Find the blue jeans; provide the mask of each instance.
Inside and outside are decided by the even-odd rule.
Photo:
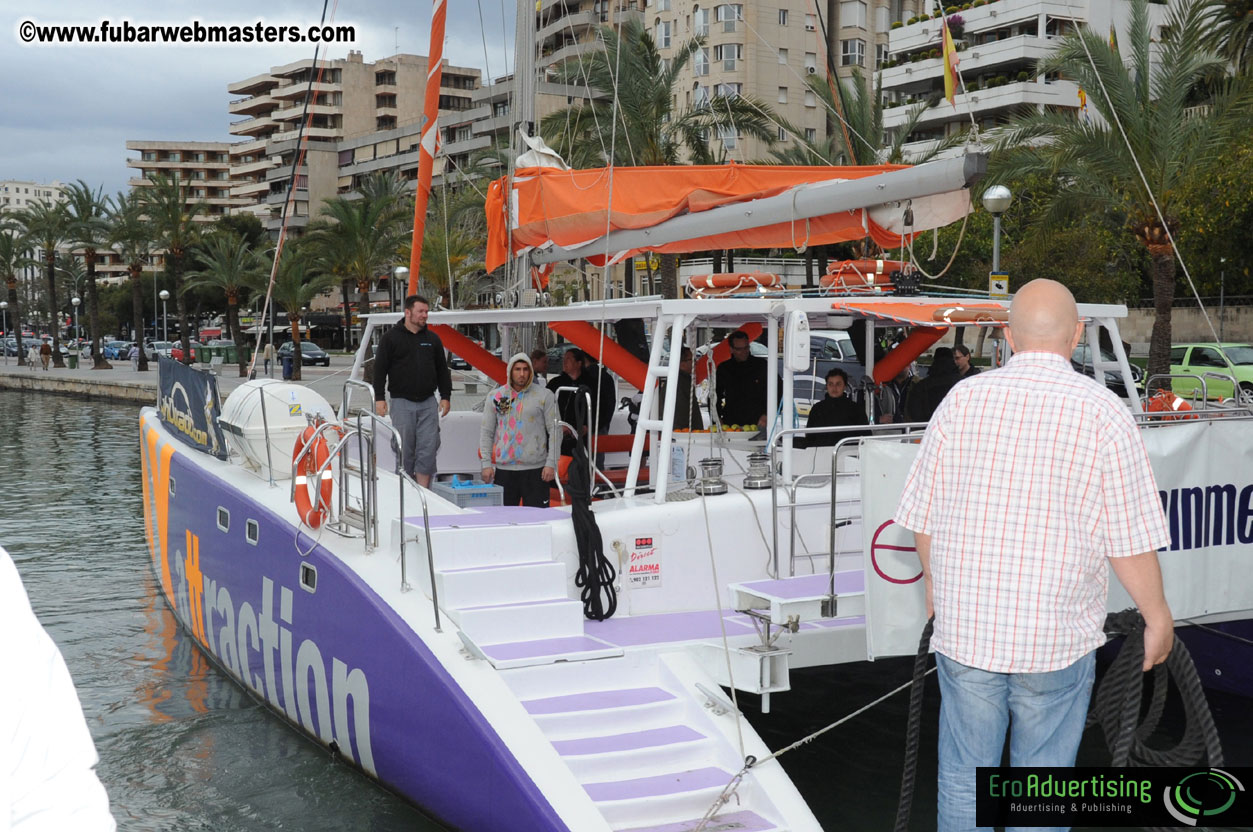
[[[1073,766],[1083,732],[1095,673],[1095,652],[1060,670],[1042,673],[995,673],[969,667],[936,653],[937,673],[942,696],[938,748],[938,832],[955,832],[978,829],[975,824],[975,768],[1001,765],[1006,732],[1012,722],[1010,737],[1010,766]]]

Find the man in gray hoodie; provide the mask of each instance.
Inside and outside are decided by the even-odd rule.
[[[517,353],[509,361],[509,383],[496,388],[489,394],[484,408],[480,436],[480,454],[483,461],[482,480],[488,483],[495,482],[504,488],[504,506],[549,507],[549,484],[554,481],[561,443],[561,430],[557,425],[558,411],[553,394],[541,385],[533,383],[534,371],[527,353]]]

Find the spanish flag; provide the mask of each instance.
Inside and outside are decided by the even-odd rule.
[[[957,92],[959,81],[957,71],[959,61],[946,17],[942,21],[942,50],[944,73],[944,81],[945,97],[951,105],[955,106],[955,96]]]

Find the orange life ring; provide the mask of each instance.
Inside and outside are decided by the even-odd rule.
[[[1170,391],[1162,389],[1148,399],[1147,410],[1151,412],[1174,414],[1163,416],[1164,420],[1198,419],[1197,414],[1185,415],[1182,411],[1192,411],[1192,407],[1187,401]]]
[[[826,274],[819,279],[819,285],[824,289],[834,289],[845,292],[856,293],[872,292],[891,282],[888,276],[893,271],[904,270],[905,263],[900,261],[876,259],[835,261],[829,265]]]
[[[319,528],[328,516],[333,487],[333,472],[330,466],[323,467],[330,456],[327,442],[324,435],[318,435],[311,452],[302,454],[318,430],[310,424],[297,439],[293,452],[293,464],[298,463],[295,473],[293,499],[301,522],[314,529]],[[320,485],[316,488],[317,500],[315,505],[307,482],[320,468],[322,472]]]
[[[713,297],[740,293],[781,291],[786,288],[782,279],[778,274],[754,272],[720,273],[693,276],[688,279],[688,289],[691,294],[698,297]]]

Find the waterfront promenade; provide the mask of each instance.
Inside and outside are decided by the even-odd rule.
[[[16,364],[16,358],[11,357],[8,365],[0,364],[0,391],[25,390],[56,393],[68,397],[101,399],[143,405],[156,404],[157,372],[155,361],[151,363],[147,372],[133,371],[129,361],[111,362],[113,369],[95,370],[81,364],[77,369],[51,368],[47,371],[38,366],[34,369]],[[303,366],[300,384],[314,388],[335,406],[340,402],[343,385],[351,369],[353,355],[332,354],[330,367]],[[459,410],[471,408],[481,400],[494,385],[482,375],[474,371],[465,372],[453,370],[452,374],[453,386],[452,407]],[[239,377],[237,365],[224,365],[218,378],[218,387],[223,399],[247,379]],[[354,393],[354,401],[360,403],[363,390]],[[279,367],[274,367],[273,378],[281,378]],[[258,377],[267,377],[259,372]]]

